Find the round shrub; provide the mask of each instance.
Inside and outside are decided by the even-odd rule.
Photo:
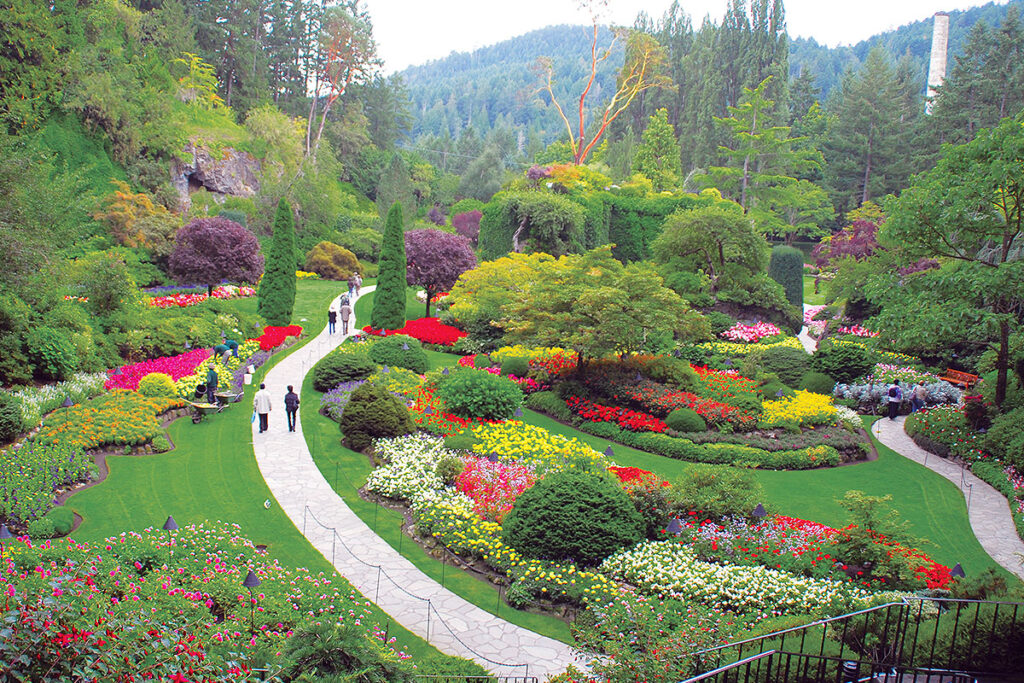
[[[681,433],[694,432],[702,432],[707,430],[707,424],[703,417],[693,410],[688,408],[680,408],[672,411],[666,418],[665,421],[668,427],[673,430]]]
[[[363,268],[355,255],[347,249],[332,242],[324,241],[314,246],[307,255],[305,266],[306,271],[315,272],[325,279],[338,281],[345,280],[355,272],[363,273]]]
[[[733,516],[751,518],[753,510],[763,501],[763,490],[760,484],[749,471],[734,468],[702,464],[695,464],[690,467],[679,481],[673,484],[674,504],[677,510],[684,514],[691,511],[697,512],[700,519],[721,519]]]
[[[477,369],[484,369],[494,366],[490,358],[487,354],[480,353],[475,355],[473,361],[473,367]]]
[[[839,383],[848,384],[867,373],[874,365],[874,360],[867,350],[858,346],[847,344],[837,345],[826,342],[819,347],[812,358],[811,365],[814,370],[831,376]]]
[[[177,397],[178,393],[173,379],[168,375],[164,373],[150,373],[142,378],[138,383],[137,392],[142,395],[148,397]]]
[[[525,377],[528,375],[530,368],[528,360],[524,357],[510,357],[501,362],[501,373],[504,375],[513,375],[517,377]]]
[[[54,537],[56,533],[54,523],[45,516],[41,518],[29,521],[27,525],[27,532],[29,536],[35,539],[44,538],[50,538]]]
[[[170,451],[172,447],[168,439],[163,436],[157,436],[152,440],[151,445],[153,452],[158,453],[164,453]]]
[[[774,380],[768,382],[759,388],[762,397],[772,400],[782,397],[795,395],[792,389],[778,380]],[[780,397],[780,392],[782,392]]]
[[[7,392],[0,391],[0,443],[6,443],[12,441],[21,433],[23,421],[21,407],[21,399]]]
[[[831,395],[836,384],[832,377],[827,374],[811,371],[804,374],[800,380],[798,388],[804,390],[819,394]]]
[[[639,369],[642,374],[655,381],[663,383],[677,389],[686,391],[691,390],[698,385],[698,377],[688,361],[668,356],[658,356],[646,362]]]
[[[460,417],[469,419],[476,418],[499,420],[510,418],[523,403],[523,394],[518,385],[507,378],[484,371],[462,369],[451,374],[438,385],[435,396],[443,400],[448,411]]]
[[[60,381],[69,378],[78,367],[79,360],[74,345],[69,338],[60,331],[47,327],[39,327],[28,334],[26,341],[30,359],[36,367],[37,374],[43,379],[56,380]]]
[[[327,355],[314,366],[313,373],[313,386],[315,390],[323,393],[331,390],[341,383],[366,379],[376,370],[376,366],[366,354],[355,352],[344,352],[336,351]]]
[[[596,565],[621,548],[633,545],[643,538],[644,522],[622,488],[608,479],[581,472],[565,471],[548,475],[522,494],[502,525],[503,540],[526,557],[560,561],[574,561],[585,566]]]
[[[400,367],[408,369],[419,374],[426,373],[429,364],[427,356],[419,340],[405,335],[392,335],[376,341],[370,349],[369,356],[375,363],[392,367]],[[402,347],[408,345],[407,349]]]
[[[340,428],[343,435],[342,444],[353,450],[362,451],[369,447],[375,438],[386,438],[404,435],[415,431],[416,426],[405,404],[398,398],[382,387],[366,382],[355,390],[341,417]]]
[[[55,536],[64,536],[71,532],[74,521],[74,514],[70,507],[59,506],[50,510],[45,516],[53,525]]]
[[[763,371],[773,373],[778,376],[779,380],[788,386],[795,387],[810,368],[811,356],[802,349],[791,348],[777,345],[769,347],[762,352],[760,363]]]
[[[736,320],[724,313],[717,311],[710,311],[704,314],[711,326],[712,335],[718,336],[735,325]]]

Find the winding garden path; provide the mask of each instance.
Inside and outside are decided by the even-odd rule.
[[[258,434],[258,421],[253,423],[253,446],[260,472],[280,506],[315,548],[361,592],[402,625],[446,653],[474,660],[495,674],[543,677],[561,672],[576,659],[570,646],[507,622],[470,603],[435,582],[373,532],[336,493],[315,464],[298,423],[294,433],[288,432],[282,400],[288,384],[298,387],[316,362],[343,341],[342,334],[329,335],[326,326],[315,338],[272,368],[263,380],[275,398],[267,433]]]
[[[1004,568],[1024,580],[1024,543],[1017,535],[1007,499],[994,488],[957,464],[921,449],[904,431],[905,417],[901,416],[894,421],[882,418],[873,423],[872,432],[880,442],[902,456],[921,464],[951,481],[961,489],[967,501],[970,524],[978,540],[987,553]]]

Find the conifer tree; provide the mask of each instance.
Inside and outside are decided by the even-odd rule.
[[[296,293],[296,267],[295,240],[292,213],[289,203],[283,197],[279,202],[274,222],[272,243],[267,257],[265,273],[261,282],[258,295],[258,312],[270,325],[281,326],[290,324]]]
[[[388,166],[381,178],[376,191],[376,203],[379,215],[383,218],[389,213],[392,206],[396,201],[402,205],[404,219],[406,223],[403,227],[407,228],[411,227],[417,211],[417,204],[411,179],[409,166],[400,153],[396,152],[392,157]]]
[[[641,174],[651,180],[655,191],[671,190],[678,186],[681,179],[680,147],[673,128],[667,118],[667,109],[661,107],[650,117],[647,127],[642,134],[641,141],[633,162],[633,171]]]
[[[377,284],[371,312],[370,326],[375,329],[398,329],[405,325],[405,312],[407,265],[405,250],[402,205],[398,202],[394,202],[389,210],[386,217]]]

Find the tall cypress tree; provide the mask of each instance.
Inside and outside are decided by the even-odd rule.
[[[405,325],[405,308],[407,281],[407,263],[405,251],[402,205],[398,202],[394,202],[388,211],[385,223],[377,284],[371,313],[370,324],[374,329],[398,329]]]
[[[293,226],[292,212],[288,202],[283,197],[279,203],[274,223],[272,243],[266,261],[266,267],[258,294],[258,313],[265,318],[270,325],[281,326],[290,324],[296,293],[296,269],[295,238]]]

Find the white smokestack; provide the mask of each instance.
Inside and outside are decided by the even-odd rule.
[[[944,12],[937,12],[934,16],[933,34],[927,84],[927,93],[928,101],[926,102],[925,113],[930,115],[933,104],[932,99],[937,95],[936,88],[942,84],[946,75],[947,63],[947,54],[949,27],[949,15]]]

